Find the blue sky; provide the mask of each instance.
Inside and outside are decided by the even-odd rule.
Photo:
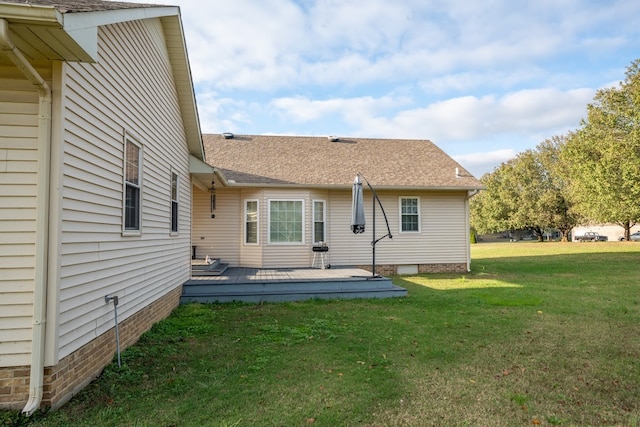
[[[578,128],[597,89],[614,85],[623,80],[626,67],[640,56],[640,2],[636,0],[613,1],[561,0],[487,0],[480,2],[465,0],[308,0],[159,0],[152,3],[180,5],[203,133],[270,134],[429,139],[478,177],[519,153],[549,138]]]

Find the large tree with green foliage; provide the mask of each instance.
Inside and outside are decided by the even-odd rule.
[[[640,221],[640,60],[636,60],[627,68],[625,80],[615,87],[598,90],[593,101],[587,108],[587,117],[576,132],[571,134],[563,152],[564,161],[569,165],[568,169],[571,185],[571,193],[576,205],[576,211],[593,222],[608,223],[615,223],[625,228],[625,237],[629,238],[630,228]]]
[[[528,150],[521,153],[515,158],[503,164],[491,173],[483,176],[481,180],[487,188],[472,200],[471,222],[479,233],[494,232],[511,229],[527,229],[534,233],[539,241],[543,240],[544,229],[555,228],[562,232],[565,241],[571,228],[576,225],[566,193],[566,182],[562,173],[564,169],[561,164],[560,153],[565,141],[564,137],[554,137],[538,145],[535,150]]]

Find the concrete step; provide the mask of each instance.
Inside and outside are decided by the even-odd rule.
[[[208,264],[203,261],[199,262],[192,262],[192,276],[218,276],[224,274],[228,267],[228,263],[223,263],[218,259],[214,259]]]

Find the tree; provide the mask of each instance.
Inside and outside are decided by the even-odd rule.
[[[624,228],[626,240],[629,239],[631,227],[640,221],[640,60],[636,60],[627,68],[625,80],[616,87],[608,88],[597,91],[593,102],[587,106],[587,118],[583,120],[579,129],[570,135],[563,153],[564,162],[569,165],[568,171],[571,195],[575,202],[575,211],[594,222],[618,224]]]
[[[506,164],[504,163],[491,173],[483,175],[480,180],[485,187],[485,189],[471,199],[470,208],[470,220],[473,227],[479,234],[502,231],[510,228],[509,218],[511,214],[510,204],[504,202],[509,200],[504,194],[503,190],[504,186],[503,181],[505,176],[508,172]]]
[[[582,218],[574,209],[570,191],[570,178],[568,172],[568,166],[564,163],[564,159],[562,153],[567,143],[567,136],[555,136],[546,140],[537,146],[537,151],[540,163],[543,165],[546,174],[542,179],[543,184],[546,189],[546,199],[542,204],[541,208],[546,209],[550,216],[549,221],[553,227],[558,229],[561,233],[562,237],[562,241],[569,241],[569,234],[574,227],[579,224]]]
[[[521,153],[515,158],[501,165],[493,172],[482,177],[481,181],[487,188],[472,200],[471,220],[473,225],[480,232],[494,232],[509,229],[528,229],[542,242],[544,229],[555,228],[561,231],[565,242],[570,231],[576,224],[566,192],[566,180],[563,173],[560,154],[565,142],[565,137],[554,137],[538,145],[535,150],[528,150]]]

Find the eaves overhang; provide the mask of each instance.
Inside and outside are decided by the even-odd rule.
[[[54,6],[36,5],[28,3],[12,3],[0,1],[0,17],[8,21],[10,25],[12,40],[28,59],[35,61],[46,60],[54,60],[78,62],[96,62],[98,55],[98,30],[100,26],[140,19],[155,18],[170,16],[179,16],[179,7],[145,7],[124,9],[81,12],[68,12]]]
[[[0,17],[9,23],[9,34],[16,47],[31,61],[41,61],[96,62],[98,58],[98,41],[99,27],[128,21],[160,18],[163,26],[169,57],[172,66],[178,99],[181,109],[189,152],[201,160],[205,160],[195,95],[179,8],[174,6],[135,7],[131,8],[89,11],[70,11],[59,7],[0,1]]]

